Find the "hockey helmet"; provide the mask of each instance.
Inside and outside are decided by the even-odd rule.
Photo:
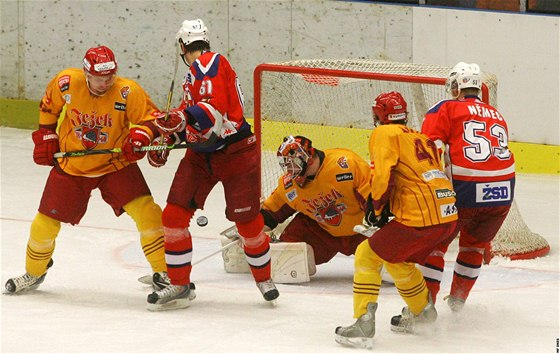
[[[315,150],[312,146],[312,141],[302,136],[288,136],[284,138],[277,152],[278,161],[285,174],[299,185],[302,187],[306,179],[305,173],[307,169],[309,160],[314,154]]]
[[[182,25],[176,35],[176,41],[185,45],[188,45],[196,41],[200,40],[209,43],[208,30],[204,23],[200,18],[195,20],[187,20],[183,21]]]
[[[118,68],[114,53],[113,54],[112,50],[105,46],[97,46],[99,47],[90,48],[86,53],[83,60],[84,70],[88,73],[95,76],[99,76],[112,75],[116,74]]]
[[[380,94],[375,100],[372,107],[374,125],[376,126],[385,124],[396,123],[406,124],[407,120],[407,104],[402,95],[399,92],[394,91]]]
[[[463,62],[459,62],[451,70],[446,81],[446,88],[447,92],[453,94],[451,95],[457,96],[458,94],[453,93],[453,90],[461,90],[467,88],[475,88],[480,90],[482,85],[482,79],[480,69],[478,65],[474,63],[468,64]]]

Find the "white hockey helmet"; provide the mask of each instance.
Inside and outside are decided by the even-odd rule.
[[[476,88],[480,90],[482,85],[482,79],[480,69],[478,65],[474,63],[468,64],[464,62],[458,62],[451,70],[446,81],[446,88],[447,92],[451,93],[453,89],[461,90],[467,88]]]
[[[182,25],[176,35],[176,41],[179,43],[183,43],[186,45],[199,40],[209,43],[208,30],[204,23],[200,18],[195,20],[187,20],[183,21]]]

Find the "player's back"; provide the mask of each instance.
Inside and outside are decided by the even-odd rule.
[[[451,169],[454,179],[480,181],[497,181],[511,178],[515,170],[513,153],[508,149],[508,129],[506,121],[494,107],[481,101],[475,97],[468,97],[462,100],[451,100],[443,101],[431,108],[426,115],[423,126],[422,131],[434,140],[440,140],[444,143],[449,145],[449,156],[451,164]]]
[[[382,207],[388,189],[393,185],[390,197],[391,209],[397,221],[409,226],[420,227],[438,224],[456,220],[455,197],[451,183],[441,169],[441,165],[435,144],[425,135],[401,124],[388,124],[377,127],[370,138],[370,154],[372,158],[373,179],[372,184],[372,196],[374,200],[374,206],[378,201]]]
[[[506,121],[495,108],[481,101],[475,96],[468,96],[463,99],[442,101],[429,110],[423,124],[422,131],[434,140],[438,139],[447,145],[446,153],[449,158],[449,166],[452,174],[454,188],[458,196],[458,206],[466,207],[498,206],[511,204],[515,185],[515,166],[513,153],[508,149],[508,130]]]

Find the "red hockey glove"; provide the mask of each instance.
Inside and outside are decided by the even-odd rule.
[[[140,128],[131,128],[129,135],[125,139],[122,149],[123,153],[127,160],[131,161],[135,161],[141,159],[146,155],[146,151],[138,151],[141,147],[150,145],[151,141],[150,135],[144,130]]]
[[[50,166],[54,166],[55,162],[54,154],[60,151],[58,136],[54,131],[44,128],[40,128],[40,129],[32,133],[32,138],[35,145],[33,153],[33,159],[36,164]]]
[[[187,143],[200,143],[205,140],[200,131],[197,130],[197,129],[190,125],[186,125],[185,134],[185,139]]]
[[[157,150],[148,152],[148,161],[151,166],[159,168],[165,165],[167,161],[170,152],[169,148],[165,150]],[[173,145],[180,140],[177,135],[173,134],[174,135],[162,135],[163,139],[163,145]],[[152,142],[152,146],[157,146],[162,145],[161,137],[156,139]]]
[[[185,129],[186,123],[186,115],[181,109],[175,109],[168,112],[167,120],[165,118],[165,114],[163,111],[153,122],[157,128],[160,132],[160,133],[169,135],[175,133],[179,132]]]

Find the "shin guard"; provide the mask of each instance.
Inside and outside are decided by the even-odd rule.
[[[353,289],[354,318],[359,318],[367,312],[367,307],[369,303],[377,303],[382,280],[381,271],[384,261],[372,250],[367,240],[361,243],[357,248],[355,254],[354,266]]]
[[[186,209],[176,205],[168,204],[163,212],[162,218],[164,227],[165,241],[165,258],[167,266],[168,275],[172,284],[177,285],[186,285],[190,283],[190,276],[192,268],[192,239],[188,227],[191,219],[194,214],[194,210]]]
[[[438,250],[434,250],[427,258],[423,265],[417,265],[418,268],[422,273],[434,304],[436,303],[437,296],[439,292],[441,282],[443,277],[445,261],[444,258],[445,251]]]
[[[256,282],[262,282],[271,279],[271,256],[269,240],[268,236],[263,232],[264,222],[261,213],[254,220],[248,223],[243,223],[235,222],[242,239],[244,251],[252,274]]]
[[[428,303],[429,296],[429,292],[425,281],[421,271],[417,269],[415,263],[386,263],[385,266],[387,270],[394,280],[396,288],[403,299],[407,304],[411,312],[415,315],[419,315]]]
[[[167,270],[166,266],[164,248],[164,233],[162,223],[162,209],[154,202],[153,197],[149,195],[145,195],[135,199],[124,206],[125,210],[135,222],[140,235],[140,241],[144,255],[151,266],[153,272],[162,272]]]
[[[46,271],[55,249],[55,240],[60,230],[61,226],[60,222],[41,213],[38,212],[31,225],[30,236],[27,244],[26,257],[26,272],[36,277],[43,275]]]
[[[451,287],[450,295],[459,299],[466,300],[480,273],[483,261],[484,247],[482,244],[481,247],[459,247],[459,251],[454,269],[453,279]]]

